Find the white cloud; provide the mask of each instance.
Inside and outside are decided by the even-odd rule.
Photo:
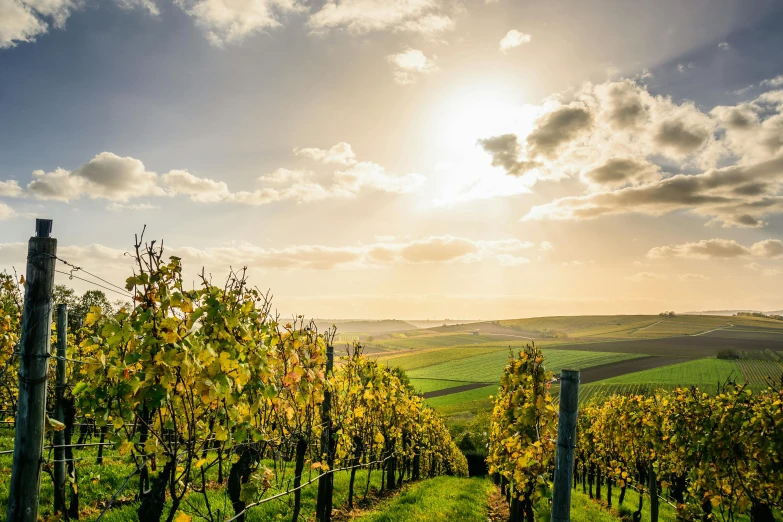
[[[84,5],[83,0],[0,0],[0,50],[13,47],[20,43],[34,42],[36,38],[47,33],[50,26],[59,29],[63,29],[67,20],[73,11]],[[158,15],[158,9],[153,0],[115,0],[120,7],[125,9],[142,8],[154,15]]]
[[[680,73],[684,73],[687,69],[693,69],[695,65],[691,62],[690,62],[686,64],[680,63],[678,63],[677,68],[677,69]]]
[[[783,75],[780,75],[774,78],[766,79],[760,82],[760,86],[777,87],[783,87]]]
[[[241,191],[225,195],[224,201],[257,206],[264,205],[276,202],[291,201],[298,203],[303,203],[330,199],[349,198],[357,197],[354,192],[343,190],[338,187],[325,187],[321,184],[309,182],[295,183],[291,186],[279,189],[275,188],[264,188],[253,191]]]
[[[113,212],[132,211],[143,211],[159,209],[159,206],[148,203],[126,204],[113,202],[106,206],[106,209]]]
[[[17,0],[3,0],[0,4],[0,49],[10,48],[21,42],[30,42],[35,40],[35,37],[46,32],[48,28],[48,24],[38,16],[27,4]]]
[[[395,1],[379,0],[327,0],[319,10],[311,15],[308,22],[313,31],[318,32],[333,29],[343,29],[351,33],[364,34],[374,31],[402,31],[433,35],[452,29],[454,25],[451,16],[447,13],[439,0],[399,0]]]
[[[221,181],[216,181],[211,179],[198,177],[184,170],[173,170],[161,176],[161,185],[165,188],[173,195],[183,194],[189,196],[192,201],[201,202],[217,202],[222,201],[230,197],[230,192],[226,183]]]
[[[140,160],[128,157],[121,157],[109,152],[100,153],[88,162],[72,171],[60,168],[51,172],[33,171],[33,179],[24,191],[15,180],[0,181],[0,197],[31,197],[37,199],[69,202],[84,197],[124,203],[132,199],[148,196],[188,196],[191,201],[202,203],[228,202],[255,206],[284,201],[302,203],[329,199],[354,198],[367,189],[394,194],[410,193],[420,188],[426,179],[421,174],[411,173],[400,176],[388,172],[381,166],[372,162],[357,162],[349,143],[340,143],[329,149],[295,149],[296,153],[324,163],[334,163],[345,165],[347,169],[334,171],[329,182],[307,181],[315,175],[308,171],[280,169],[269,175],[260,177],[258,181],[280,185],[291,184],[280,188],[267,187],[255,190],[232,191],[225,182],[195,175],[185,170],[172,170],[162,175],[147,170]],[[110,210],[145,209],[141,206],[124,205],[112,205]]]
[[[6,220],[11,218],[15,216],[15,211],[9,206],[1,202],[0,203],[0,221]]]
[[[528,43],[532,40],[532,35],[521,32],[515,29],[512,29],[502,38],[499,44],[499,49],[505,53],[511,49],[522,45]]]
[[[783,90],[765,92],[754,100],[730,106],[717,106],[707,114],[690,102],[675,103],[671,98],[650,95],[646,87],[629,79],[584,85],[576,92],[546,99],[541,105],[529,107],[529,113],[539,115],[527,130],[479,139],[479,144],[491,157],[491,164],[502,168],[510,176],[539,180],[579,177],[588,187],[589,192],[564,197],[533,207],[523,219],[530,220],[578,220],[633,212],[659,216],[676,210],[687,210],[706,219],[707,224],[725,227],[761,227],[767,225],[766,217],[783,212]]]
[[[333,163],[347,166],[356,163],[356,156],[352,149],[351,145],[345,142],[340,142],[327,150],[316,148],[295,148],[294,153],[299,156],[303,156],[312,160],[328,164]]]
[[[544,251],[550,251],[554,249],[554,248],[551,242],[547,241],[542,241],[539,245],[539,250]]]
[[[431,73],[438,70],[434,61],[426,56],[422,51],[410,48],[405,51],[387,56],[387,60],[395,66],[394,76],[395,82],[401,85],[408,85],[414,83],[418,79],[419,75]]]
[[[128,10],[137,9],[142,9],[147,11],[150,15],[155,16],[160,14],[158,7],[153,0],[114,0],[120,8]]]
[[[678,245],[671,245],[652,248],[647,254],[649,259],[682,258],[703,259],[724,258],[740,258],[751,257],[772,259],[783,256],[783,242],[779,240],[764,240],[753,244],[749,247],[744,246],[734,240],[719,239],[702,240],[698,242],[686,243]]]
[[[727,42],[724,41],[719,43],[718,46],[719,49],[726,51],[730,49],[731,49],[731,45]]]
[[[23,191],[16,180],[9,180],[7,181],[0,181],[0,197],[20,197],[23,195]]]
[[[193,273],[199,272],[202,267],[224,270],[230,266],[245,265],[253,269],[306,270],[329,270],[337,268],[370,268],[394,264],[478,263],[483,262],[518,265],[525,264],[522,257],[509,255],[509,247],[514,252],[524,250],[529,243],[513,239],[499,240],[475,240],[447,235],[401,241],[388,241],[335,246],[303,244],[274,248],[261,247],[247,242],[234,242],[217,247],[199,248],[183,246],[165,248],[165,255],[173,255],[183,258],[184,267]],[[97,244],[84,246],[62,246],[57,254],[73,264],[94,268],[109,267],[113,269],[127,265],[131,268],[124,250]],[[8,266],[23,262],[26,244],[21,243],[0,243],[0,265]]]
[[[649,272],[642,272],[626,277],[624,279],[635,282],[656,281],[664,280],[668,279],[668,276],[664,274],[653,273]]]
[[[338,171],[334,174],[336,186],[344,190],[355,193],[366,187],[371,189],[394,193],[407,193],[415,191],[423,185],[425,177],[414,172],[403,176],[397,176],[389,173],[380,165],[370,162],[360,162],[343,171]]]
[[[685,273],[677,276],[677,279],[681,281],[706,281],[710,279],[710,278],[701,274],[691,273]]]
[[[33,197],[67,202],[85,196],[91,198],[102,198],[117,201],[126,201],[130,198],[153,195],[166,195],[158,185],[158,176],[153,172],[148,172],[141,161],[130,157],[121,157],[109,152],[102,152],[72,172],[58,167],[54,172],[33,171],[33,180],[27,185],[27,190]]]
[[[750,247],[750,252],[754,257],[769,258],[777,258],[783,256],[783,242],[779,240],[773,240],[769,239],[755,243]]]
[[[530,263],[530,260],[528,258],[520,256],[515,256],[511,254],[500,254],[496,257],[501,266],[505,266],[509,267],[525,265]]]
[[[297,0],[174,0],[181,9],[196,20],[196,24],[203,29],[210,42],[217,46],[221,46],[227,43],[236,43],[252,35],[282,26],[282,19],[286,14],[305,11],[305,6]]]
[[[290,183],[302,181],[307,178],[312,176],[313,172],[298,170],[294,170],[282,168],[280,168],[267,175],[263,175],[258,178],[258,181],[265,183],[280,184]]]

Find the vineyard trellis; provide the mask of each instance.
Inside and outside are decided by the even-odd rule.
[[[57,362],[49,367],[44,386],[49,399],[45,425],[57,438],[44,445],[36,463],[60,485],[50,516],[65,520],[80,517],[78,462],[89,457],[74,457],[74,449],[98,447],[98,462],[115,459],[130,469],[110,498],[103,501],[99,521],[128,488],[133,489],[140,521],[243,520],[252,509],[275,500],[290,499],[294,522],[302,510],[301,492],[313,482],[323,483],[317,504],[318,520],[330,520],[332,495],[329,484],[335,473],[350,473],[348,504],[354,503],[356,470],[367,469],[366,497],[373,469],[380,472],[382,488],[397,489],[404,481],[442,474],[467,474],[467,464],[440,417],[391,370],[365,358],[358,343],[332,367],[330,362],[335,329],[319,332],[314,323],[299,315],[284,323],[271,313],[271,297],[248,284],[246,270],[232,271],[222,285],[215,285],[202,271],[199,288],[188,290],[183,285],[181,260],[175,256],[164,260],[163,249],[154,241],[145,243],[143,231],[134,244],[134,272],[123,288],[53,254],[52,262],[63,262],[70,271],[55,271],[122,294],[133,302],[113,312],[93,307],[79,330],[66,333],[61,320],[56,332],[62,351],[42,358]],[[22,314],[27,312],[19,294],[25,278],[0,275],[0,356],[5,360],[0,377],[0,407],[18,416],[17,389],[10,377],[17,371]],[[64,384],[54,379],[54,367],[68,366]],[[100,434],[99,443],[85,442],[83,435],[92,432]],[[80,442],[72,442],[77,426],[83,433]],[[54,459],[43,457],[43,450],[55,451]],[[104,446],[117,454],[103,456]]]
[[[783,381],[782,374],[776,379],[765,377],[766,386],[726,382],[717,386],[712,394],[693,387],[610,395],[602,400],[596,395],[580,406],[573,487],[580,485],[591,498],[601,500],[603,495],[611,509],[613,502],[613,486],[620,489],[618,503],[622,507],[629,487],[638,493],[638,503],[632,519],[641,520],[645,495],[650,499],[651,522],[657,522],[660,503],[671,505],[680,521],[703,520],[736,521],[741,515],[749,516],[752,522],[774,522],[774,512],[783,510]],[[538,347],[530,346],[509,358],[495,402],[491,429],[490,469],[510,502],[512,521],[532,521],[534,504],[549,499],[554,458],[551,399],[545,384],[551,377],[543,367],[543,357]]]

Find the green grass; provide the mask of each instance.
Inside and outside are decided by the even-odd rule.
[[[742,380],[742,374],[736,361],[730,360],[721,360],[714,358],[705,358],[653,369],[636,372],[600,381],[603,384],[655,384],[681,386],[693,386],[714,385],[724,382],[730,378]]]
[[[105,459],[103,466],[95,464],[97,448],[92,447],[74,451],[74,457],[82,459],[76,463],[79,479],[79,492],[80,520],[94,521],[101,512],[101,503],[108,501],[136,466],[117,458],[117,453],[107,448],[104,453]],[[108,522],[125,522],[138,520],[136,513],[139,504],[133,500],[138,488],[138,479],[134,476],[119,496],[117,504],[108,511],[102,520]],[[248,512],[247,522],[262,522],[280,518],[290,519],[293,495],[262,504]],[[0,455],[0,510],[5,511],[10,480],[12,455]],[[40,494],[40,514],[45,517],[53,513],[53,487],[50,475],[42,472]],[[336,509],[343,507],[347,501],[349,471],[335,472],[333,503]],[[218,510],[233,517],[233,510],[224,485],[209,491],[208,496],[213,511]],[[317,496],[317,481],[302,489],[302,515],[305,520],[314,515]],[[368,472],[361,468],[356,475],[355,495],[361,498],[367,482]],[[13,430],[5,428],[0,431],[0,449],[13,447]],[[199,509],[206,513],[204,497],[197,493],[189,493],[185,499]],[[370,488],[376,490],[380,487],[381,474],[376,470],[370,474]],[[287,482],[266,492],[266,496],[270,496],[286,487]],[[217,470],[214,466],[207,475],[213,482],[217,477]],[[184,503],[179,509],[191,515],[196,513]],[[224,465],[224,477],[228,477],[230,466],[230,461]],[[164,519],[170,509],[169,501],[164,511]],[[45,459],[53,458],[47,450],[44,455]],[[217,515],[216,520],[223,520],[228,517]],[[309,469],[305,475],[305,480],[309,480]],[[286,480],[293,474],[290,468]]]
[[[411,378],[458,379],[474,382],[498,382],[508,361],[508,350],[496,351],[473,357],[443,363],[413,370],[407,373]],[[565,367],[583,368],[634,358],[638,355],[619,353],[579,351],[573,350],[548,350],[544,349],[546,369],[553,372],[558,372]]]
[[[498,385],[494,384],[471,390],[428,399],[426,400],[426,404],[434,408],[439,410],[444,407],[452,406],[477,401],[485,401],[491,409],[491,404],[488,398],[492,395],[496,393],[498,389]]]
[[[482,478],[462,478],[444,476],[418,482],[408,486],[396,496],[383,502],[370,513],[355,519],[359,522],[440,522],[444,521],[483,522],[487,520],[489,494],[494,486],[490,481]]]
[[[783,375],[783,365],[780,361],[768,360],[761,360],[743,359],[738,361],[738,366],[741,371],[742,378],[751,384],[756,385],[767,385],[771,381],[776,383],[780,383],[781,375]]]
[[[571,509],[571,522],[619,522],[619,518],[606,510],[590,499],[588,495],[581,493],[581,490],[572,490]],[[547,513],[551,510],[551,506],[542,503],[538,509],[539,513],[543,512]]]
[[[377,360],[391,367],[399,367],[407,372],[420,368],[422,368],[449,361],[463,359],[485,354],[500,352],[508,354],[508,344],[500,344],[494,343],[489,346],[463,347],[441,347],[432,349],[418,350],[412,352],[405,352],[401,354],[385,355],[379,356]]]
[[[412,378],[410,382],[418,393],[425,393],[445,389],[470,383],[463,381],[440,380],[434,379],[428,379]]]

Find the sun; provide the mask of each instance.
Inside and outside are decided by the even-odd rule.
[[[520,118],[524,113],[523,95],[516,86],[504,81],[468,81],[454,85],[451,89],[446,89],[435,104],[432,116],[439,148],[454,151],[470,146],[474,146],[479,139],[506,133],[518,133],[524,130],[526,118]]]

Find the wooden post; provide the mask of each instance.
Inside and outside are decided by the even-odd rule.
[[[48,359],[50,352],[50,343],[54,278],[57,240],[49,237],[53,221],[38,219],[36,223],[36,236],[29,239],[22,328],[18,392],[18,408],[15,426],[15,437],[11,481],[9,489],[7,512],[7,522],[37,522],[38,518],[40,480],[46,411]]]
[[[652,460],[649,464],[649,487],[651,499],[650,507],[651,517],[651,522],[658,522],[659,512],[659,503],[657,487],[657,479]]]
[[[561,373],[557,447],[553,491],[553,500],[551,512],[551,522],[570,522],[571,484],[576,438],[577,415],[578,411],[579,371],[563,369]]]
[[[65,422],[63,398],[66,382],[66,366],[67,324],[67,304],[58,304],[56,308],[57,312],[56,318],[57,340],[56,379],[54,418],[60,422]],[[54,504],[55,513],[66,513],[65,500],[66,468],[65,463],[65,431],[58,431],[54,433],[55,456],[54,471],[55,505]]]
[[[331,472],[323,475],[319,479],[316,512],[316,519],[320,522],[330,522],[331,518],[333,485],[333,475]],[[322,444],[322,454],[325,454],[330,471],[333,464],[332,422],[331,415],[331,391],[327,388],[324,394],[324,400],[322,406],[322,420],[323,426],[321,446]],[[326,347],[327,362],[326,365],[326,374],[327,378],[332,375],[334,356],[334,349],[331,344]]]

